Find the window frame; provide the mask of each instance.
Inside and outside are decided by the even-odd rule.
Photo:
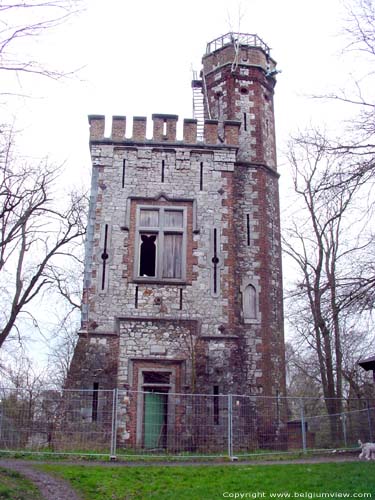
[[[133,278],[135,282],[146,283],[175,283],[180,284],[186,282],[187,264],[187,206],[172,205],[163,205],[142,203],[143,204],[137,204],[136,209],[135,241],[134,246],[134,263]],[[169,277],[163,277],[164,238],[165,234],[182,234],[181,269],[181,277],[177,278]],[[140,264],[141,234],[156,235],[155,276],[140,276]],[[159,226],[140,226],[140,215],[142,210],[150,210],[159,212]],[[182,228],[167,226],[165,224],[165,212],[171,212],[169,211],[182,212]]]
[[[259,299],[260,288],[258,284],[255,280],[249,279],[243,279],[240,289],[241,293],[241,299],[242,319],[243,323],[248,324],[261,324],[261,316]],[[250,310],[253,308],[247,306],[246,295],[248,287],[251,287],[254,291],[253,301],[254,311]],[[253,313],[251,316],[251,312]]]

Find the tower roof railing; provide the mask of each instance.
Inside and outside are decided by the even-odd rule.
[[[259,47],[269,56],[270,51],[270,47],[256,34],[250,34],[242,33],[230,32],[211,41],[207,45],[206,54],[209,54],[228,45],[234,44],[242,46]]]

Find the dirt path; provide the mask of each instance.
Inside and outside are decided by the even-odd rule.
[[[69,484],[64,481],[44,472],[34,469],[31,463],[29,462],[18,460],[0,460],[0,466],[18,472],[26,477],[34,483],[40,491],[45,500],[81,500],[75,491],[71,488]]]

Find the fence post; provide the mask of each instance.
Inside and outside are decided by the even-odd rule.
[[[346,414],[344,413],[342,413],[341,416],[343,432],[344,443],[345,449],[347,446],[347,440],[346,423]]]
[[[369,428],[370,440],[370,442],[373,442],[372,422],[371,419],[370,404],[368,398],[366,402],[367,406],[367,412]]]
[[[306,431],[305,422],[304,407],[303,400],[301,397],[300,402],[301,419],[301,423],[302,441],[303,451],[305,454],[307,450],[306,439]]]
[[[233,450],[232,431],[232,409],[233,411],[232,404],[232,395],[228,393],[228,454],[230,459],[232,458],[233,454]]]
[[[116,387],[114,390],[113,388],[112,405],[112,418],[111,439],[110,460],[116,460],[117,436],[117,422],[118,390]]]

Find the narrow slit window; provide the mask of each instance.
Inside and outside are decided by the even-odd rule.
[[[243,114],[244,128],[244,130],[247,131],[247,115],[245,111]]]
[[[180,288],[179,299],[179,309],[182,310],[183,308],[183,290],[184,289]]]
[[[139,288],[137,285],[135,288],[135,307],[137,310],[138,306],[138,298]]]
[[[250,216],[248,213],[246,216],[247,232],[247,246],[250,246]]]
[[[200,165],[200,189],[202,192],[203,188],[203,162],[201,162]]]
[[[98,403],[99,397],[98,399],[99,383],[94,381],[93,386],[92,405],[92,421],[95,422],[97,421],[98,417]]]
[[[167,123],[165,120],[163,123],[163,135],[166,136],[167,134]]]
[[[161,182],[164,183],[165,175],[165,160],[162,160],[161,171]]]
[[[105,290],[106,274],[106,270],[107,260],[109,257],[109,255],[107,251],[108,237],[108,224],[105,225],[104,238],[104,246],[103,251],[101,256],[102,260],[102,273],[101,286],[101,290]]]
[[[125,186],[126,169],[126,161],[124,158],[123,162],[122,173],[122,188],[126,187]]]
[[[219,425],[219,386],[215,385],[213,387],[213,405],[214,423],[215,425]]]
[[[214,266],[213,271],[214,271],[213,282],[213,290],[215,295],[217,292],[217,266],[218,262],[217,251],[217,229],[215,228],[213,233],[214,237],[213,245],[214,247],[214,256],[212,260]]]
[[[219,297],[220,293],[221,271],[222,266],[221,263],[221,232],[220,227],[214,227],[210,229],[210,252],[209,256],[210,276],[210,292],[213,297]]]

